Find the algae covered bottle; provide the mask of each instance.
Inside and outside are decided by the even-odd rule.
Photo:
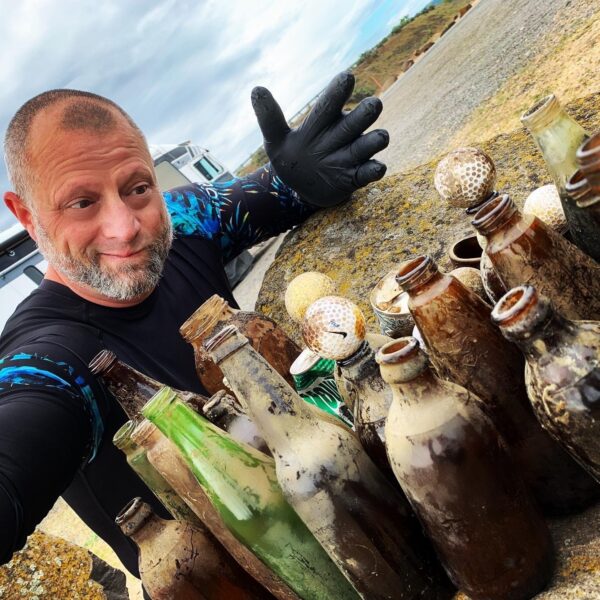
[[[454,584],[474,600],[525,600],[540,591],[552,576],[553,552],[549,531],[526,487],[514,469],[507,447],[492,422],[481,409],[481,401],[464,388],[436,377],[415,338],[407,337],[389,342],[376,353],[382,376],[392,389],[393,399],[386,426],[387,448],[395,474],[421,520]]]
[[[155,514],[150,506],[139,498],[135,498],[121,510],[115,521],[125,535],[131,538],[139,548],[139,571],[145,589],[153,600],[190,600],[194,598],[203,598],[207,600],[262,600],[272,597],[240,567],[214,539],[210,534],[197,525],[186,522],[162,519]]]
[[[573,242],[584,252],[600,261],[600,243],[594,236],[590,228],[591,224],[584,210],[576,204],[566,191],[567,183],[577,169],[576,151],[589,136],[585,130],[564,110],[555,96],[551,94],[537,102],[521,116],[521,121],[532,136],[546,163],[549,172],[558,190]]]
[[[362,597],[371,599],[438,598],[449,597],[449,591],[436,581],[428,552],[429,548],[412,513],[406,509],[405,500],[379,471],[363,450],[355,434],[346,428],[318,418],[298,395],[254,349],[235,327],[228,326],[206,342],[206,349],[223,371],[234,392],[243,398],[275,457],[277,477],[287,499]]]
[[[504,335],[519,346],[526,356],[528,373],[527,379],[529,398],[541,423],[570,453],[574,458],[600,482],[600,321],[570,321],[554,311],[548,299],[542,296],[531,286],[522,286],[509,291],[498,303],[493,310],[492,317]]]
[[[228,324],[235,324],[248,338],[256,350],[293,386],[293,380],[289,372],[291,365],[300,353],[300,350],[275,321],[260,313],[237,310],[230,307],[226,300],[215,294],[200,306],[186,321],[180,328],[180,332],[184,339],[193,346],[198,376],[205,389],[211,394],[226,388],[223,382],[223,375],[204,350],[202,342],[208,335],[215,333]]]
[[[600,264],[571,243],[535,216],[520,213],[508,195],[504,194],[487,202],[476,214],[472,224],[487,240],[486,252],[490,259],[496,272],[507,290],[520,285],[534,285],[539,292],[549,297],[559,311],[570,319],[600,319]]]
[[[278,484],[273,459],[247,445],[239,443],[192,410],[169,388],[162,388],[143,409],[143,414],[159,428],[179,449],[190,468],[232,533],[258,556],[301,597],[306,599],[337,598],[356,598],[356,594],[285,499]]]
[[[454,277],[440,273],[431,257],[421,256],[401,264],[398,271],[398,282],[409,294],[409,308],[423,338],[432,363],[440,376],[468,389],[484,401],[485,409],[509,446],[526,482],[545,511],[551,514],[566,514],[588,506],[597,496],[597,487],[593,479],[576,464],[573,460],[540,426],[534,414],[527,395],[524,377],[524,359],[518,348],[505,339],[490,320],[491,307]]]

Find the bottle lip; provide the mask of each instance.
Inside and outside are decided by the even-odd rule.
[[[475,214],[486,204],[495,198],[499,196],[499,192],[494,190],[487,197],[477,204],[469,207],[464,211],[468,216]]]
[[[141,445],[153,434],[158,430],[157,426],[146,418],[145,418],[135,426],[131,433],[131,437],[132,441],[139,445]]]
[[[503,194],[491,199],[483,205],[475,215],[471,223],[478,232],[485,235],[490,233],[505,222],[518,211],[514,203],[508,194]]]
[[[396,281],[403,290],[408,292],[416,287],[425,283],[440,272],[437,265],[429,255],[422,255],[415,258],[402,262],[398,268],[396,276]]]
[[[539,295],[535,287],[528,285],[521,285],[510,290],[500,299],[494,307],[491,314],[492,321],[498,326],[507,339],[525,339],[531,336],[532,332],[538,325],[546,320],[550,312],[549,301],[543,296]]]
[[[520,119],[524,126],[529,130],[544,127],[555,119],[562,109],[558,100],[554,94],[550,94],[536,102],[522,114]]]
[[[136,423],[132,420],[129,420],[121,426],[115,433],[112,440],[114,445],[121,450],[128,446],[137,446],[136,442],[131,438],[132,433],[136,427]]]
[[[401,383],[410,381],[418,376],[428,368],[428,359],[421,348],[418,340],[412,336],[406,336],[388,342],[379,348],[375,356],[375,360],[379,364],[382,377],[389,383]]]
[[[153,512],[151,507],[139,497],[135,497],[123,507],[115,519],[115,522],[126,536],[130,536],[138,531],[148,520],[152,516]]]
[[[177,397],[176,392],[171,388],[167,386],[164,386],[155,394],[148,401],[142,408],[141,412],[144,417],[151,421],[158,415],[164,411],[174,402]]]
[[[107,372],[117,360],[117,355],[113,352],[107,349],[103,349],[94,356],[89,363],[88,366],[93,375],[101,375]]]
[[[218,321],[221,315],[229,306],[228,302],[217,294],[214,294],[196,309],[192,314],[180,327],[179,332],[186,342],[191,343],[198,337],[201,339],[211,330]]]
[[[585,174],[598,173],[600,170],[600,133],[597,133],[584,142],[576,151],[576,159],[581,171]]]

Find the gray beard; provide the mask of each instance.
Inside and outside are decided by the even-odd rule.
[[[109,299],[125,301],[150,293],[158,285],[173,239],[173,232],[170,219],[167,214],[165,224],[156,240],[147,248],[148,258],[143,264],[122,266],[117,272],[102,268],[99,255],[94,255],[89,262],[85,262],[70,255],[59,252],[43,227],[34,216],[34,222],[36,230],[38,248],[49,264],[71,281],[85,286]]]

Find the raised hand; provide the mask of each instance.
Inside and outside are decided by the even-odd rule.
[[[348,199],[355,190],[371,182],[382,178],[386,170],[386,165],[370,158],[389,144],[389,135],[386,130],[376,129],[366,134],[362,133],[375,122],[382,110],[382,103],[378,98],[368,97],[349,113],[343,113],[343,107],[354,89],[354,76],[348,72],[342,72],[333,79],[318,99],[310,113],[299,127],[291,129],[288,125],[281,109],[269,91],[262,87],[253,88],[251,97],[253,107],[263,134],[265,150],[278,176],[308,203],[321,207],[331,206]]]

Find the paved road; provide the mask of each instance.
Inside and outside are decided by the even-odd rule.
[[[545,33],[556,27],[557,12],[563,10],[565,22],[569,22],[573,14],[588,10],[590,6],[598,5],[598,0],[493,0],[481,0],[473,9],[430,49],[420,61],[394,84],[384,95],[384,111],[376,126],[388,128],[391,136],[390,146],[379,157],[388,164],[388,173],[404,171],[429,160],[444,150],[450,138],[465,122],[473,110],[524,64],[542,41]]]

